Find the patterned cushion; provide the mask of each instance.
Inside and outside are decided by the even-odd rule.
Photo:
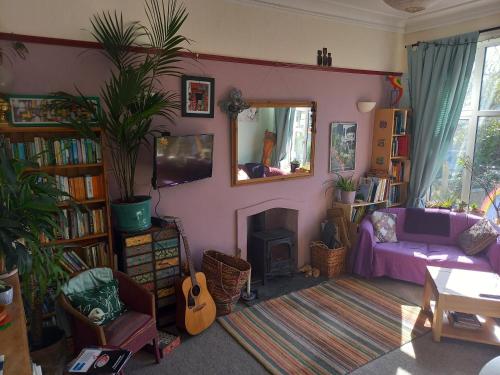
[[[396,235],[396,215],[391,213],[381,212],[376,211],[372,214],[371,219],[374,229],[374,233],[376,242],[398,242]]]
[[[118,284],[117,280],[113,280],[95,289],[90,289],[81,293],[66,295],[72,305],[84,315],[88,317],[92,322],[98,325],[104,325],[114,320],[124,312],[124,303],[119,299],[118,290]]]
[[[494,226],[486,219],[482,219],[478,221],[471,227],[460,234],[458,240],[458,244],[467,255],[475,255],[487,248],[491,244],[497,240],[498,233]]]

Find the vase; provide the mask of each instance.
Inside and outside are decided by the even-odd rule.
[[[136,196],[134,202],[129,202],[115,201],[111,203],[112,213],[113,211],[114,226],[117,230],[125,232],[138,232],[151,228],[151,197],[147,196]]]
[[[354,203],[356,192],[354,191],[341,191],[341,199],[342,203],[349,204],[350,204]]]

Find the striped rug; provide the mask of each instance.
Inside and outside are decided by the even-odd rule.
[[[346,374],[420,336],[429,330],[426,319],[418,307],[360,280],[350,278],[326,282],[319,285],[264,302],[218,319],[219,323],[272,374]]]

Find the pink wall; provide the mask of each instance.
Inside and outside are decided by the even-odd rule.
[[[368,169],[370,156],[373,113],[364,114],[357,112],[356,103],[359,99],[368,99],[383,103],[385,90],[384,77],[378,76],[334,73],[209,61],[190,61],[185,64],[186,74],[215,77],[215,102],[223,99],[231,87],[240,88],[247,99],[304,100],[315,100],[318,105],[315,165],[315,176],[308,178],[238,187],[230,187],[230,135],[228,118],[216,106],[214,119],[195,119],[179,117],[176,125],[168,127],[175,134],[215,133],[215,142],[213,178],[162,190],[158,213],[162,215],[174,215],[182,218],[197,262],[204,249],[215,249],[233,254],[236,244],[236,209],[250,206],[273,198],[283,198],[303,203],[304,209],[300,214],[308,225],[300,235],[298,251],[303,253],[302,259],[308,259],[307,244],[318,236],[320,223],[330,202],[330,198],[325,196],[324,182],[334,176],[328,173],[329,125],[332,121],[354,121],[358,123],[356,166],[357,177]],[[98,95],[100,83],[107,77],[108,65],[102,56],[95,50],[87,51],[78,48],[28,44],[30,53],[26,61],[16,60],[14,69],[15,79],[12,93],[47,93],[59,90],[72,90],[75,84],[87,95]],[[137,174],[137,194],[148,194],[151,175],[151,155],[144,151],[140,159]],[[180,91],[180,79],[168,79],[170,89]],[[158,193],[152,192],[153,205],[157,203]]]

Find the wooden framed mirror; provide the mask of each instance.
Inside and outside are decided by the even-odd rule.
[[[312,101],[289,101],[285,102],[269,101],[256,101],[248,100],[250,107],[240,113],[231,122],[231,170],[232,185],[236,186],[312,176],[314,171],[314,158],[316,123],[316,103]]]

